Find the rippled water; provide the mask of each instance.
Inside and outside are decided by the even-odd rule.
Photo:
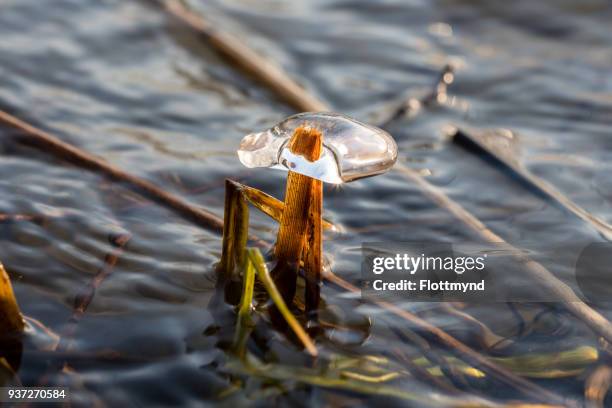
[[[520,134],[519,160],[592,213],[612,223],[612,77],[610,73],[612,8],[604,1],[325,1],[298,2],[229,0],[195,3],[197,9],[288,70],[297,80],[336,110],[374,124],[391,111],[395,100],[426,94],[446,62],[458,69],[445,103],[393,122],[388,129],[399,144],[399,161],[417,169],[510,242],[526,240],[559,244],[573,240],[596,241],[600,237],[580,221],[534,194],[497,168],[449,143],[445,135],[449,126],[510,129]],[[161,406],[218,401],[215,396],[230,386],[229,378],[217,368],[224,355],[207,329],[218,321],[207,307],[214,284],[212,269],[220,254],[220,236],[185,222],[170,211],[130,193],[124,187],[21,144],[12,131],[0,127],[0,213],[46,215],[45,223],[19,222],[1,223],[0,258],[10,273],[23,312],[61,333],[71,316],[74,299],[113,250],[108,237],[120,228],[133,234],[112,275],[104,281],[74,334],[75,344],[67,360],[74,374],[58,369],[57,357],[26,347],[18,374],[25,385],[69,383],[79,400],[113,406]],[[0,107],[220,215],[223,207],[223,178],[231,176],[280,198],[284,192],[284,173],[241,167],[235,152],[243,134],[267,128],[293,111],[247,76],[229,66],[194,33],[168,18],[150,1],[57,0],[46,4],[36,0],[5,0],[0,4]],[[349,232],[324,244],[336,274],[349,278],[358,276],[360,244],[365,241],[428,240],[451,241],[474,237],[445,211],[432,204],[400,171],[324,191],[326,215]],[[392,342],[401,351],[418,354],[418,349],[388,325],[383,311],[359,303],[327,285],[322,296],[348,320],[373,319],[372,333],[361,349],[349,343],[357,341],[350,333],[334,332],[322,347],[353,353],[382,353]],[[559,310],[520,342],[519,350],[563,349],[570,345],[594,345],[597,339],[580,322]],[[288,394],[268,400],[288,404],[360,404],[368,398],[290,386]],[[478,317],[505,337],[516,334],[518,324],[512,312],[502,306],[494,310],[477,310]],[[422,305],[407,305],[471,344],[474,329]],[[544,383],[563,396],[578,397],[584,392],[580,379]],[[252,231],[272,241],[276,227],[268,218],[254,213]],[[276,335],[277,359],[297,361],[294,347]],[[247,392],[240,391],[225,399],[226,403],[247,404]],[[420,379],[404,379],[404,388],[420,389]]]

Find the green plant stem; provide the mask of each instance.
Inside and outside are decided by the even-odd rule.
[[[265,264],[263,257],[258,249],[250,249],[248,252],[248,256],[255,267],[258,276],[264,285],[268,293],[279,311],[289,326],[294,332],[300,341],[301,341],[308,353],[315,357],[318,355],[318,351],[312,340],[299,323],[287,306],[271,277]]]
[[[238,313],[233,348],[234,352],[238,355],[239,358],[244,359],[246,352],[246,343],[252,330],[253,324],[251,316],[255,277],[255,269],[250,257],[247,256],[243,279],[243,285],[242,294],[238,308]],[[253,249],[249,249],[248,252],[254,251]]]
[[[515,403],[501,404],[487,399],[464,394],[455,396],[448,396],[436,393],[419,393],[407,391],[397,387],[370,383],[352,379],[332,377],[327,377],[310,369],[269,364],[260,364],[255,360],[247,365],[231,363],[227,366],[230,372],[252,376],[278,381],[294,381],[314,386],[374,396],[397,398],[419,406],[466,408],[546,408],[559,407],[558,405]]]

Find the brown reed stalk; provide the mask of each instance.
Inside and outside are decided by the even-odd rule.
[[[240,187],[248,202],[270,217],[280,223],[281,218],[284,210],[284,203],[276,198],[264,192],[254,188],[232,180],[232,182]],[[322,221],[322,229],[340,233],[341,228],[330,221],[323,218]]]
[[[222,248],[222,256],[217,268],[218,281],[217,282],[217,287],[221,287],[231,280],[237,267],[242,271],[246,265],[246,247],[248,239],[248,233],[249,211],[246,198],[242,192],[242,185],[226,178],[225,187],[224,222]]]
[[[292,304],[296,289],[297,275],[306,241],[308,232],[312,231],[313,238],[318,232],[318,246],[320,252],[320,239],[322,196],[322,190],[318,181],[308,176],[289,171],[287,179],[284,206],[284,210],[282,214],[275,247],[276,265],[272,272],[272,276],[284,299],[287,304]],[[289,142],[289,148],[292,153],[302,156],[309,161],[316,161],[320,156],[322,148],[322,135],[320,131],[310,127],[298,127]]]
[[[323,183],[319,180],[313,180],[311,188],[311,203],[309,208],[308,221],[308,231],[304,250],[305,252],[304,260],[305,278],[305,308],[306,312],[310,317],[314,317],[320,302],[320,289],[322,270],[322,259],[323,247],[322,239]]]

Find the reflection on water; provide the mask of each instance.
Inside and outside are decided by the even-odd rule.
[[[600,239],[587,226],[475,157],[445,141],[448,126],[507,128],[519,135],[521,161],[580,205],[605,220],[611,222],[612,106],[610,6],[604,1],[435,1],[315,1],[292,4],[275,1],[219,0],[196,6],[255,48],[279,63],[306,87],[338,111],[368,122],[389,114],[401,97],[426,95],[447,62],[456,67],[456,76],[443,103],[393,121],[388,129],[399,144],[398,161],[423,171],[429,179],[511,242],[529,241],[552,245]],[[16,142],[11,131],[0,128],[0,213],[42,216],[44,222],[17,220],[0,223],[0,258],[11,275],[23,312],[61,333],[70,319],[74,298],[100,268],[106,255],[114,250],[108,239],[120,227],[134,235],[109,278],[104,281],[74,334],[73,353],[61,357],[26,346],[18,375],[24,384],[69,383],[80,400],[114,406],[192,404],[210,400],[230,386],[229,377],[218,370],[225,357],[216,346],[223,334],[211,329],[219,320],[207,308],[214,285],[212,266],[220,256],[220,237],[194,226],[116,184]],[[193,33],[170,21],[147,1],[58,0],[49,8],[34,0],[8,0],[0,12],[0,106],[120,166],[220,215],[223,207],[223,179],[230,175],[280,198],[284,192],[283,172],[245,171],[234,153],[243,134],[271,126],[292,111],[238,70],[230,68]],[[324,191],[327,217],[345,227],[350,233],[324,243],[335,273],[349,279],[359,276],[360,246],[363,241],[429,240],[458,241],[470,234],[397,172]],[[522,336],[512,346],[512,353],[595,345],[596,339],[579,321],[551,305],[513,308],[502,305],[494,309],[468,308],[498,336]],[[420,356],[409,328],[330,285],[322,291],[336,324],[372,318],[370,337],[330,327],[321,346],[327,352],[386,354]],[[432,304],[405,305],[474,347],[483,347],[478,328]],[[297,386],[283,401],[355,403],[357,397],[324,390],[312,394]],[[302,365],[294,346],[263,330],[273,347],[262,351],[270,359]],[[581,381],[567,380],[545,384],[563,396],[580,397]],[[265,239],[272,240],[276,226],[263,216],[254,214],[252,229]],[[407,376],[398,383],[408,390],[425,386],[422,379]],[[246,404],[246,394],[237,392],[228,400]],[[514,396],[511,390],[500,390],[498,397]],[[253,390],[265,382],[253,379]]]

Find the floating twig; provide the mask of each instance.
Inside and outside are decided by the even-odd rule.
[[[457,130],[452,137],[453,142],[471,152],[475,152],[493,160],[499,166],[517,176],[523,182],[557,204],[561,207],[572,213],[588,224],[604,237],[607,241],[612,241],[612,225],[599,218],[581,207],[549,183],[534,174],[522,165],[519,161],[500,152],[495,147],[494,141],[489,138],[474,133],[461,130]]]

